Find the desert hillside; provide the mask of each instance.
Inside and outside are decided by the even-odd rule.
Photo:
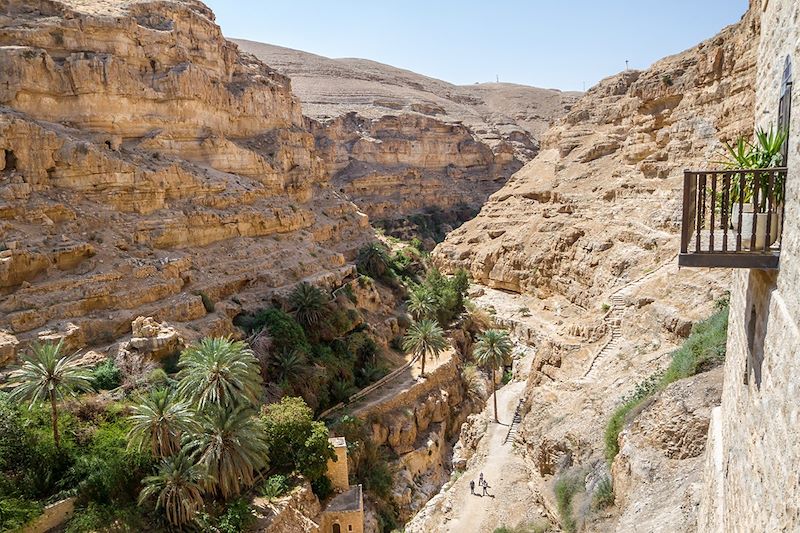
[[[0,327],[10,334],[7,345],[39,338],[66,338],[68,347],[103,346],[129,333],[132,319],[143,314],[178,324],[187,338],[233,332],[231,319],[243,309],[263,307],[272,292],[304,278],[341,277],[351,270],[348,261],[371,233],[366,216],[331,186],[326,166],[317,154],[289,80],[223,38],[212,12],[200,2],[172,0],[100,2],[69,0],[37,3],[9,0],[0,9],[0,71],[4,80],[0,95]]]
[[[251,41],[234,40],[242,50],[252,53],[291,79],[293,88],[301,100],[304,114],[316,123],[317,144],[329,165],[336,186],[346,193],[375,221],[387,221],[389,229],[403,231],[402,221],[410,215],[425,213],[449,223],[457,223],[474,214],[489,194],[498,189],[508,177],[537,153],[541,134],[558,118],[567,112],[579,94],[503,83],[491,83],[459,86],[379,63],[361,59],[331,59],[304,52]]]
[[[694,48],[659,61],[646,71],[626,71],[604,80],[587,92],[561,121],[542,136],[542,151],[489,199],[478,216],[450,234],[435,252],[437,262],[448,268],[466,267],[476,280],[491,287],[546,296],[558,292],[579,305],[590,306],[594,296],[625,279],[633,279],[677,253],[683,168],[706,167],[722,157],[723,142],[752,132],[755,70],[754,40],[758,34],[756,17],[750,16]]]

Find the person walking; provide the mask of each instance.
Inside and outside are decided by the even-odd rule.
[[[482,482],[482,496],[484,496],[488,495],[488,484],[484,479]]]
[[[480,487],[483,485],[484,481],[484,476],[483,472],[480,472],[479,477],[478,486]]]
[[[470,486],[471,494],[474,495],[475,495],[474,489],[475,487],[475,481],[473,480],[470,481]]]

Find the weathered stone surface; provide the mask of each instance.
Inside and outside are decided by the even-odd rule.
[[[132,335],[127,345],[128,349],[133,349],[154,359],[159,359],[173,354],[179,351],[183,347],[184,342],[180,335],[176,330],[165,323],[158,323],[151,317],[138,317],[132,323]]]
[[[81,333],[74,347],[105,345],[130,333],[131,322],[140,315],[168,321],[189,337],[233,331],[231,310],[246,311],[263,307],[273,291],[303,280],[329,275],[339,281],[352,271],[347,262],[370,234],[367,217],[331,187],[326,165],[315,153],[315,142],[287,79],[223,38],[210,10],[195,0],[127,0],[97,3],[63,0],[36,3],[8,0],[0,19],[0,152],[0,326],[26,345],[45,331],[61,332],[70,323]],[[211,304],[206,310],[200,294]]]
[[[371,61],[355,59],[331,59],[290,49],[250,41],[236,40],[242,49],[254,54],[290,78],[314,129],[317,145],[332,173],[335,186],[350,197],[374,220],[385,222],[388,229],[402,233],[408,228],[392,220],[423,212],[435,212],[438,219],[454,223],[472,217],[488,196],[538,151],[540,135],[573,104],[578,94],[503,83],[493,83],[458,86]]]
[[[489,198],[478,216],[452,232],[434,251],[435,263],[450,271],[460,267],[468,269],[475,280],[490,287],[533,294],[541,298],[557,293],[584,307],[591,307],[596,297],[621,280],[634,279],[668,259],[677,251],[684,168],[707,168],[718,158],[721,142],[752,132],[755,67],[754,45],[758,34],[758,16],[753,10],[741,21],[686,52],[658,61],[647,71],[626,71],[606,79],[588,91],[555,126],[542,135],[542,151]]]
[[[703,455],[712,409],[719,401],[722,390],[722,367],[672,384],[642,410],[634,420],[619,436],[620,451],[612,466],[616,505],[623,510],[617,526],[617,531],[628,531],[638,527],[651,531],[693,531],[696,527],[697,488],[702,478]]]
[[[4,364],[15,359],[17,347],[19,343],[15,336],[5,331],[0,330],[0,365]]]

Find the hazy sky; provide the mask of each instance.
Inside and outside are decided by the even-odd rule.
[[[629,60],[631,68],[645,68],[660,58],[686,49],[715,34],[723,27],[740,19],[747,8],[748,0],[498,0],[492,1],[462,0],[390,1],[372,0],[205,0],[215,12],[225,35],[280,45],[331,57],[356,57],[374,60],[459,84],[499,80],[542,87],[579,90],[625,68],[625,59]]]

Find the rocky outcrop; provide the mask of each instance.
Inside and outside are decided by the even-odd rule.
[[[379,63],[356,59],[333,59],[257,42],[236,40],[240,47],[264,60],[291,79],[315,130],[317,146],[324,155],[336,187],[347,194],[374,220],[381,222],[389,229],[402,233],[414,225],[404,220],[411,215],[426,215],[437,225],[456,224],[473,216],[488,196],[502,185],[508,177],[538,152],[540,136],[552,122],[570,108],[577,94],[510,84],[495,83],[458,86]]]
[[[0,144],[0,327],[24,345],[44,330],[61,331],[69,323],[78,329],[79,346],[105,345],[129,333],[133,318],[146,315],[175,325],[186,337],[234,332],[230,319],[242,310],[262,308],[271,291],[302,279],[343,278],[353,271],[348,261],[370,233],[367,217],[331,186],[326,164],[316,155],[314,136],[308,129],[287,79],[223,38],[209,9],[195,0],[127,0],[110,3],[90,3],[73,0],[5,1],[0,6]]]
[[[722,387],[722,367],[672,384],[642,410],[619,436],[620,451],[613,464],[612,472],[614,481],[615,503],[620,513],[617,530],[624,531],[642,528],[648,531],[691,531],[696,529],[697,510],[702,474],[703,457],[712,409],[720,402]]]
[[[542,149],[537,157],[514,175],[502,189],[492,195],[478,216],[453,232],[435,251],[435,262],[448,270],[466,267],[476,281],[489,286],[543,297],[558,293],[583,306],[596,305],[594,298],[622,279],[634,279],[670,258],[677,251],[682,193],[682,169],[709,166],[720,157],[721,142],[752,132],[755,71],[754,47],[758,34],[758,13],[750,12],[739,22],[692,49],[657,62],[647,71],[626,71],[604,80],[587,92],[561,121],[542,136]]]
[[[319,524],[321,520],[320,513],[322,509],[320,502],[307,481],[303,481],[300,485],[294,488],[289,494],[274,500],[257,496],[252,502],[255,520],[248,530],[261,533],[316,533],[320,531]]]
[[[358,409],[352,414],[367,422],[373,443],[387,448],[389,455],[397,458],[390,463],[394,481],[392,497],[402,520],[408,519],[432,497],[449,478],[451,470],[452,446],[469,414],[480,410],[483,405],[483,400],[468,396],[459,369],[456,357],[429,373],[425,379],[379,402]]]

